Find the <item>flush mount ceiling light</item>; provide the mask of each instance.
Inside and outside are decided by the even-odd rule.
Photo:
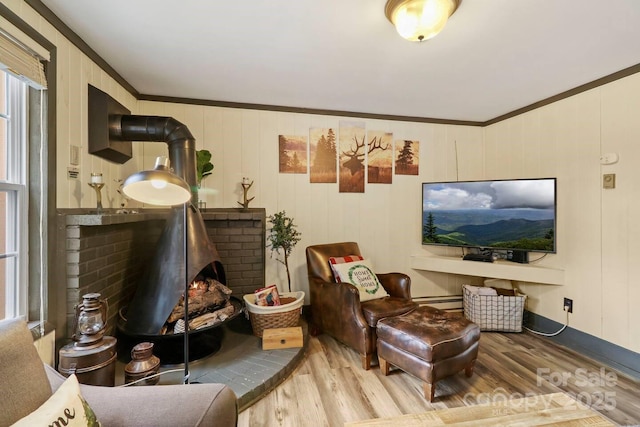
[[[397,32],[404,38],[411,41],[421,41],[430,39],[437,35],[445,26],[449,18],[456,10],[461,0],[388,0],[385,7],[385,15],[396,28]]]

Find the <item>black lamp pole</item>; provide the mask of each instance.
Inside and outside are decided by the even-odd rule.
[[[183,240],[184,246],[183,250],[184,250],[183,256],[184,260],[185,278],[184,310],[184,343],[183,341],[184,349],[184,384],[188,384],[190,375],[189,368],[189,337],[188,314],[189,284],[188,261],[188,248],[187,241],[188,237],[187,226],[187,207],[189,202],[185,202],[183,205],[183,225],[184,235]]]
[[[187,219],[188,209],[192,195],[191,188],[185,180],[171,172],[166,157],[159,157],[156,161],[156,167],[150,171],[139,172],[128,177],[123,184],[123,193],[129,197],[142,202],[164,206],[177,206],[182,203],[183,221],[183,253],[184,283],[184,343],[184,383],[189,384],[189,347],[188,302],[189,294],[188,239]],[[158,181],[165,185],[157,185]],[[177,277],[181,276],[178,269]],[[177,214],[177,209],[171,211]]]

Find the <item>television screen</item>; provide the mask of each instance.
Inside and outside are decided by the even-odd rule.
[[[546,178],[544,179],[527,179],[430,183],[423,183],[422,190],[423,199],[422,208],[422,244],[509,250],[514,250],[555,253],[556,221],[556,178]]]

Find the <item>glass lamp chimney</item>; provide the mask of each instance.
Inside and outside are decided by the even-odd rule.
[[[84,301],[76,306],[76,328],[74,338],[76,345],[83,346],[91,345],[98,342],[102,339],[106,325],[105,319],[107,310],[106,301],[100,299],[101,294],[97,293],[89,293],[82,296]]]

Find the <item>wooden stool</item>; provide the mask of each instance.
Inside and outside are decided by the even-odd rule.
[[[399,316],[384,318],[377,323],[377,350],[380,368],[384,375],[388,375],[391,364],[423,380],[425,398],[431,402],[435,395],[435,382],[463,370],[469,378],[472,374],[479,347],[480,330],[477,325],[458,315],[426,306],[421,306],[410,312]]]

